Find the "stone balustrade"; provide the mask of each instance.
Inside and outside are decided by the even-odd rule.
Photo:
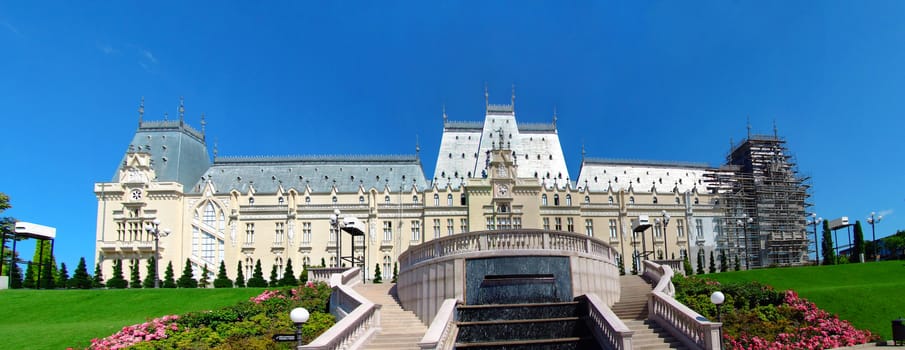
[[[313,267],[315,268],[308,267],[308,280],[311,281],[329,283],[332,275],[335,274],[340,274],[351,268],[345,267],[327,267],[321,268]]]
[[[361,281],[361,268],[340,268],[344,272],[331,275],[328,281],[333,289],[330,302],[330,310],[339,321],[332,327],[308,344],[298,348],[300,349],[332,350],[361,348],[379,330],[380,320],[380,306],[373,303],[354,291],[352,287]]]
[[[632,343],[632,337],[634,332],[629,329],[607,305],[594,294],[587,294],[580,297],[586,299],[588,307],[589,313],[587,321],[589,327],[593,333],[599,344],[606,344],[609,348],[617,350],[630,350],[633,348]]]
[[[721,330],[722,324],[718,322],[712,322],[674,299],[675,290],[671,280],[674,274],[672,268],[666,265],[660,265],[650,261],[644,261],[645,276],[656,283],[648,302],[649,314],[648,318],[657,323],[690,348],[697,349],[716,350],[721,348]]]
[[[398,295],[403,307],[414,312],[425,324],[435,317],[442,302],[447,299],[465,300],[465,259],[511,257],[568,257],[572,295],[593,293],[599,296],[606,305],[612,305],[619,297],[619,275],[615,260],[616,252],[607,244],[589,236],[574,233],[531,229],[484,231],[464,233],[432,240],[410,248],[399,257],[400,268],[397,286]]]
[[[439,309],[428,330],[418,344],[421,350],[450,350],[455,348],[455,342],[458,328],[455,322],[456,318],[456,309],[457,305],[463,302],[456,299],[446,299]]]

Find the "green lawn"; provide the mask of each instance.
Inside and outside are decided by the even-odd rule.
[[[102,338],[117,332],[124,326],[140,323],[159,316],[211,309],[233,304],[259,294],[263,288],[239,288],[231,289],[85,290],[0,290],[0,338],[4,349],[64,349],[68,347],[83,348],[89,346],[91,338]]]
[[[813,302],[823,309],[851,322],[857,328],[868,329],[886,339],[891,339],[891,320],[905,316],[905,261],[886,261],[877,263],[851,264],[828,266],[815,266],[795,268],[780,268],[710,274],[704,276],[723,282],[746,281],[759,281],[781,290],[790,289],[795,290],[801,296]]]

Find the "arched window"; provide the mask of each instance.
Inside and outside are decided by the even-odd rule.
[[[590,204],[590,198],[589,196],[585,196],[584,201],[585,204]]]
[[[629,199],[629,204],[635,204],[635,200],[633,196],[632,195]]]
[[[248,200],[249,205],[254,205],[255,201],[254,197],[249,197]]]
[[[212,202],[208,202],[204,208],[203,223],[211,227],[216,227],[216,214],[214,206]]]
[[[414,195],[412,199],[412,202],[416,204],[417,204],[419,200],[417,195]]]
[[[283,265],[283,259],[280,257],[276,257],[275,259],[275,263],[277,274],[277,278],[281,280],[284,272]]]
[[[467,205],[467,199],[465,193],[462,193],[460,196],[460,205]]]
[[[363,196],[359,196],[359,202],[360,204],[364,204],[365,202],[365,197]]]
[[[657,197],[653,197],[652,200],[653,204],[658,204],[658,199]]]
[[[278,203],[279,205],[283,205],[285,201],[283,197],[281,196],[282,197],[278,197]]]
[[[608,199],[608,203],[610,204],[614,204],[614,198],[613,196],[609,196]]]
[[[439,195],[437,194],[435,194],[433,195],[434,203],[435,206],[439,206]]]
[[[387,195],[385,197],[385,204],[390,204],[390,197],[391,196]]]
[[[542,206],[546,206],[548,205],[548,201],[547,196],[546,194],[542,194],[541,200],[542,202]]]
[[[305,203],[307,204],[311,202],[311,200],[310,196],[306,196],[305,199]]]
[[[338,200],[337,196],[333,196],[332,199],[332,201],[334,204],[338,202]]]
[[[558,194],[554,194],[554,204],[555,206],[559,206],[560,204],[560,199]]]
[[[567,194],[566,197],[566,206],[571,206],[572,204],[572,200],[571,195]]]
[[[244,276],[246,280],[252,276],[253,274],[254,264],[254,260],[250,257],[246,257],[245,262],[244,270],[245,270]]]
[[[387,255],[383,257],[383,265],[382,274],[385,279],[389,279],[391,280],[393,278],[392,273],[392,258]]]
[[[452,206],[453,204],[453,196],[452,194],[448,194],[447,197],[447,204],[448,206]]]
[[[694,199],[694,203],[695,205],[699,204],[699,198],[695,197]]]

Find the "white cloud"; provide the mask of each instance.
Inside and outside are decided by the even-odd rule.
[[[150,51],[143,49],[141,49],[141,53],[146,59],[152,63],[156,64],[157,63],[157,59],[155,57]]]

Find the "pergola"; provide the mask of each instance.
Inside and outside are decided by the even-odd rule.
[[[16,258],[16,245],[18,237],[31,238],[43,241],[50,240],[51,244],[51,256],[53,256],[54,245],[54,241],[56,234],[56,228],[25,222],[16,222],[14,231],[12,235],[13,239],[12,252],[9,264],[10,271],[12,271],[12,265],[19,262]],[[40,288],[40,284],[42,279],[41,275],[44,269],[41,262],[43,261],[43,248],[39,255],[37,281],[36,288]],[[1,257],[5,248],[0,243],[0,255]],[[3,268],[3,264],[0,260],[0,274],[2,274]],[[2,241],[5,241],[5,233],[3,233]]]

